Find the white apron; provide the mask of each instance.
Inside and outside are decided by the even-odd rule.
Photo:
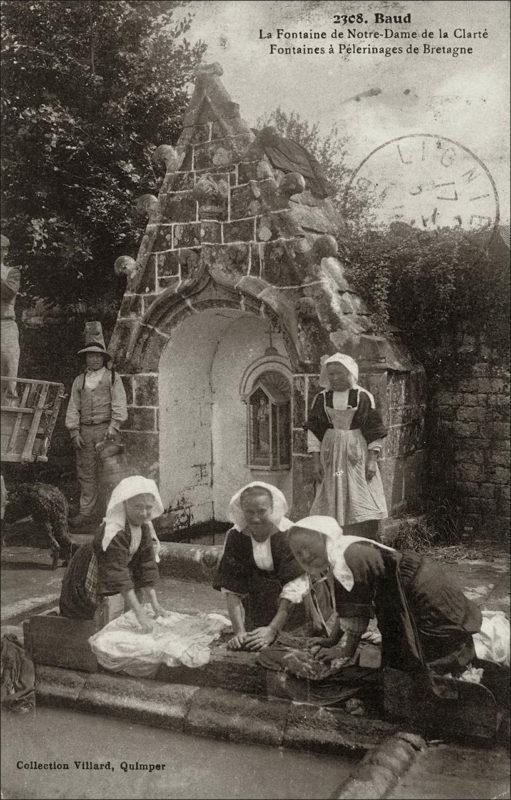
[[[375,476],[368,482],[365,475],[367,455],[367,443],[360,429],[349,430],[356,409],[339,410],[326,407],[326,412],[334,427],[326,430],[322,443],[320,455],[324,473],[323,480],[317,489],[316,495],[310,511],[310,515],[320,515],[333,516],[341,527],[367,521],[385,519],[388,515],[381,477],[378,467]]]

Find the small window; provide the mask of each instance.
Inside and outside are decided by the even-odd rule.
[[[291,391],[289,383],[280,372],[269,371],[260,375],[256,381],[248,398],[248,457],[249,467],[255,469],[281,470],[290,468],[291,454],[291,424],[290,401]]]

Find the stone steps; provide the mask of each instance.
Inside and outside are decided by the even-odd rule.
[[[345,712],[309,705],[259,698],[237,691],[128,677],[100,672],[88,673],[36,664],[36,699],[38,703],[128,719],[135,722],[168,729],[187,734],[225,739],[229,741],[246,742],[298,749],[317,753],[340,754],[359,757],[398,731],[398,726],[389,722],[352,716]]]

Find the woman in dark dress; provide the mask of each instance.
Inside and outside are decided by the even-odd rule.
[[[317,637],[294,642],[281,637],[258,657],[259,663],[276,674],[274,681],[278,695],[327,704],[336,704],[363,689],[373,693],[373,703],[381,694],[381,671],[361,664],[362,650],[358,646],[371,618],[375,614],[381,636],[381,666],[409,672],[420,685],[425,684],[436,694],[435,674],[459,677],[475,658],[473,634],[479,631],[482,617],[479,608],[464,596],[462,591],[438,564],[412,551],[400,553],[380,543],[357,536],[344,536],[336,520],[325,516],[312,516],[295,523],[288,533],[290,548],[306,573],[288,586],[297,595],[301,594],[308,608]]]
[[[230,649],[259,650],[272,642],[288,620],[293,603],[301,603],[301,597],[287,590],[287,584],[301,574],[302,570],[291,553],[285,532],[293,523],[286,518],[287,502],[282,492],[272,485],[261,482],[252,482],[236,493],[231,500],[229,507],[229,518],[235,525],[227,532],[223,554],[218,567],[213,586],[225,594],[234,635],[228,643]]]
[[[382,637],[382,665],[404,670],[412,670],[419,665],[426,665],[438,674],[451,674],[456,677],[463,673],[475,656],[473,634],[480,630],[482,618],[479,608],[465,596],[461,589],[439,564],[413,551],[398,552],[384,545],[357,536],[344,536],[336,521],[328,517],[312,516],[297,522],[289,532],[290,547],[307,574],[309,599],[316,608],[332,606],[335,613],[336,623],[322,641],[317,642],[317,657],[328,660],[332,656],[351,659],[369,622],[373,607]],[[321,584],[328,586],[328,591],[319,593]]]
[[[379,521],[388,516],[382,481],[378,465],[378,459],[387,430],[383,423],[372,394],[358,384],[358,365],[354,359],[343,353],[336,353],[331,356],[322,358],[319,384],[325,388],[314,398],[305,424],[308,452],[313,454],[314,474],[316,485],[316,495],[310,510],[310,514],[333,516],[346,533],[379,540]]]
[[[131,476],[121,481],[112,492],[104,521],[93,541],[80,547],[71,560],[63,579],[60,600],[60,612],[62,616],[80,619],[94,619],[102,597],[120,594],[135,615],[143,631],[148,633],[153,626],[142,604],[144,600],[148,601],[156,615],[165,616],[171,613],[160,607],[154,587],[158,579],[159,543],[151,520],[163,513],[163,506],[155,482],[140,476]]]

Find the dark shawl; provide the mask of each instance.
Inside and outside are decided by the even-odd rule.
[[[125,528],[117,533],[113,538],[104,552],[102,548],[103,525],[94,538],[93,548],[98,560],[98,595],[112,595],[132,589],[136,590],[145,587],[153,587],[158,579],[158,568],[154,557],[154,553],[150,530],[147,525],[142,525],[142,533],[140,545],[137,551],[129,562],[129,549],[131,538],[129,523],[126,522]]]
[[[92,542],[88,542],[80,547],[74,554],[69,563],[63,578],[59,603],[60,614],[65,617],[73,619],[94,619],[97,603],[93,592],[86,584],[87,575],[94,551]]]
[[[267,575],[277,579],[281,586],[303,574],[303,570],[295,559],[289,546],[286,533],[282,531],[278,531],[271,536],[270,542],[274,568],[273,572],[267,572],[259,569],[254,560],[251,537],[239,531],[235,528],[231,528],[226,535],[225,549],[217,569],[213,583],[213,587],[218,590],[224,588],[239,594],[249,594],[257,589],[259,583],[258,578]]]
[[[382,665],[411,672],[426,663],[438,673],[463,671],[474,655],[472,636],[480,627],[481,615],[477,606],[465,597],[462,591],[440,565],[412,551],[406,551],[402,554],[383,551],[376,546],[358,542],[349,546],[345,552],[346,562],[354,574],[355,586],[360,593],[365,587],[368,599],[373,598],[379,629],[382,635]],[[352,595],[336,582],[336,602]]]
[[[138,550],[129,563],[130,530],[127,523],[125,529],[121,531],[113,538],[105,552],[101,548],[104,526],[100,528],[93,541],[81,546],[70,561],[63,578],[59,605],[61,615],[69,618],[82,619],[94,619],[97,604],[97,595],[111,595],[132,589],[153,586],[158,578],[158,569],[154,559],[152,541],[149,528],[143,524],[141,542]],[[96,593],[86,582],[89,568],[93,554],[97,557],[97,589]]]
[[[387,435],[387,430],[383,423],[379,412],[371,407],[371,401],[366,391],[359,387],[350,389],[348,395],[348,408],[355,408],[356,410],[351,423],[350,430],[360,429],[367,443],[383,438]],[[305,430],[310,430],[321,442],[327,429],[333,427],[325,411],[324,404],[329,408],[333,408],[333,390],[324,390],[315,397],[310,410],[308,418],[303,426]]]

